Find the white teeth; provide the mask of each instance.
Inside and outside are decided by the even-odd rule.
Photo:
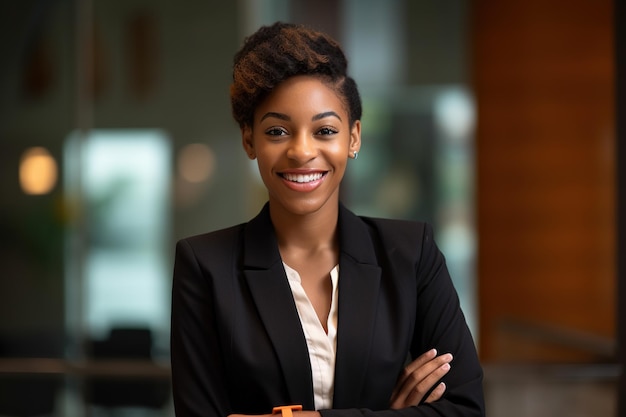
[[[309,182],[318,180],[322,178],[323,174],[324,173],[305,174],[307,175],[297,174],[292,174],[286,173],[281,175],[289,181],[301,183],[307,183]]]

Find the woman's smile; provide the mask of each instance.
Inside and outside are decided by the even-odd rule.
[[[286,186],[292,190],[300,192],[310,192],[317,188],[323,181],[329,171],[315,171],[313,172],[282,172],[278,174],[283,179]]]

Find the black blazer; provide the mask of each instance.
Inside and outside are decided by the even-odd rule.
[[[172,295],[171,350],[173,392],[176,414],[180,417],[195,416],[224,417],[231,413],[257,414],[270,413],[274,405],[301,404],[308,410],[314,409],[310,364],[306,342],[280,256],[267,204],[257,216],[248,223],[178,241],[176,252]],[[387,414],[392,390],[406,362],[435,347],[440,353],[451,352],[454,357],[450,371],[444,378],[447,388],[443,400],[401,410],[396,416],[484,416],[481,366],[442,255],[434,243],[431,228],[424,223],[358,217],[340,205],[338,225],[340,244],[338,322],[334,402],[332,410],[321,410],[322,416],[382,416]]]

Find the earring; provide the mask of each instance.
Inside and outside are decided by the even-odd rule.
[[[357,160],[358,156],[358,152],[354,151],[353,154],[353,159],[356,160]]]

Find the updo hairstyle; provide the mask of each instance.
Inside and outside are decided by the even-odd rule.
[[[327,35],[299,25],[277,22],[270,26],[264,26],[244,40],[244,44],[234,57],[233,82],[230,88],[232,111],[234,118],[241,128],[253,125],[254,110],[270,94],[273,89],[288,78],[299,75],[319,76],[322,81],[335,91],[343,102],[349,115],[350,127],[356,120],[360,120],[362,111],[360,95],[355,81],[347,75],[347,60],[339,44]]]

